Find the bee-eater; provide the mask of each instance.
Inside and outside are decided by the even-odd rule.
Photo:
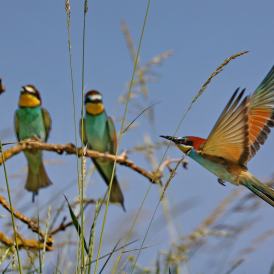
[[[91,90],[85,94],[85,108],[86,112],[83,121],[83,142],[91,149],[101,152],[108,152],[112,154],[116,154],[117,146],[117,141],[116,132],[112,118],[107,115],[104,106],[101,93],[95,90]],[[111,180],[114,164],[112,161],[108,161],[104,159],[92,159],[95,166],[107,185],[109,185]],[[114,174],[110,196],[110,202],[116,203],[120,203],[124,211],[125,210],[124,203],[124,198],[116,176],[116,174]],[[82,120],[80,120],[80,136],[82,136]]]
[[[226,181],[236,185],[243,185],[255,194],[274,207],[274,189],[262,183],[252,174],[247,170],[247,163],[256,153],[264,143],[270,131],[270,127],[274,127],[274,65],[270,71],[252,95],[243,97],[245,89],[241,90],[238,88],[233,94],[210,133],[207,139],[191,136],[182,137],[164,136],[160,136],[166,139],[173,141],[180,150],[194,160],[218,177],[218,182],[223,184]]]
[[[51,127],[51,119],[49,114],[47,110],[41,107],[41,98],[39,92],[34,85],[24,85],[21,90],[18,104],[19,108],[15,111],[15,129],[18,141],[31,138],[37,138],[45,142],[47,141]],[[25,188],[29,191],[33,192],[33,200],[38,193],[38,189],[49,186],[52,183],[47,174],[43,162],[42,155],[42,151],[38,150],[29,150],[24,152],[28,162],[28,173]]]
[[[2,84],[2,80],[0,77],[0,94],[4,92],[5,91],[5,87],[3,83]]]

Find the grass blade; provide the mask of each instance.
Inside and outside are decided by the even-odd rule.
[[[143,22],[142,28],[139,40],[138,47],[134,63],[131,79],[129,86],[128,93],[127,92],[125,107],[121,124],[121,128],[118,137],[117,147],[116,156],[118,151],[122,136],[123,136],[123,132],[125,125],[126,117],[128,110],[129,103],[132,91],[135,75],[138,64],[139,58],[140,53],[146,25],[150,8],[150,0],[148,0],[147,3],[145,12],[145,16]],[[99,245],[97,255],[97,259],[95,267],[94,273],[96,273],[98,266],[98,259],[99,259],[103,241],[103,235],[107,217],[108,211],[109,202],[110,194],[114,177],[114,174],[116,166],[116,159],[113,166],[113,167],[111,179],[110,181],[108,194],[106,206],[104,214],[102,226],[100,236]]]
[[[118,246],[121,240],[120,238],[114,246],[112,250],[109,254],[108,257],[102,267],[100,271],[99,270],[99,274],[101,274],[109,261],[112,256],[116,250],[116,249]]]
[[[73,211],[68,200],[66,196],[64,195],[65,198],[68,206],[71,218],[74,226],[78,234],[80,239],[82,238],[80,237],[83,237],[84,245],[85,250],[88,255],[89,249],[88,251],[88,247],[84,238],[84,236],[82,236],[82,231],[81,226],[78,221],[76,216]]]
[[[0,149],[3,165],[5,179],[8,196],[11,212],[11,216],[12,226],[14,234],[15,240],[15,246],[17,257],[18,263],[18,267],[19,273],[22,273],[22,269],[20,257],[19,252],[17,237],[17,234],[15,220],[13,207],[12,203],[10,190],[8,176],[5,163],[5,158],[3,153],[3,149],[2,142],[0,139]]]
[[[150,105],[144,109],[130,122],[122,132],[124,134],[131,126],[134,122],[148,110],[152,108],[156,105],[160,103],[159,102],[155,102],[157,103],[154,103]]]

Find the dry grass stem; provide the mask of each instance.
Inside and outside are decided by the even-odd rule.
[[[241,51],[225,59],[223,63],[219,66],[217,68],[209,77],[206,81],[202,86],[195,97],[194,98],[192,102],[192,104],[200,97],[210,83],[212,79],[220,73],[224,68],[227,65],[233,60],[239,57],[248,53],[248,51]]]

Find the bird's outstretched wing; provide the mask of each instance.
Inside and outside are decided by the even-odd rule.
[[[44,120],[45,131],[46,133],[45,142],[47,142],[49,136],[49,132],[50,132],[52,126],[52,122],[49,112],[44,108],[42,108],[43,122]]]
[[[209,135],[206,142],[202,147],[200,151],[201,154],[206,157],[211,157],[220,158],[233,163],[241,164],[246,161],[249,154],[248,139],[248,111],[249,97],[245,97],[241,102],[241,100],[244,94],[244,88],[240,93],[238,88],[234,93],[226,106],[220,116],[212,130]]]
[[[109,132],[111,140],[110,144],[108,145],[110,145],[109,152],[113,154],[116,154],[117,148],[117,137],[115,128],[114,123],[111,117],[109,116],[107,120],[107,125]]]
[[[274,127],[274,65],[267,75],[251,96],[250,101],[248,115],[248,129],[249,148],[250,152],[247,161],[251,159],[256,153],[267,138],[267,137],[270,132],[270,127]]]

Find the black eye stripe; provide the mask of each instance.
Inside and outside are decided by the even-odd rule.
[[[192,141],[189,140],[185,142],[185,144],[189,146],[193,146],[193,141]]]
[[[193,146],[193,141],[189,140],[185,139],[187,138],[184,138],[180,139],[178,143],[181,144],[189,146]]]
[[[86,98],[85,103],[102,103],[102,101],[100,100],[92,100],[92,101],[87,99]]]

